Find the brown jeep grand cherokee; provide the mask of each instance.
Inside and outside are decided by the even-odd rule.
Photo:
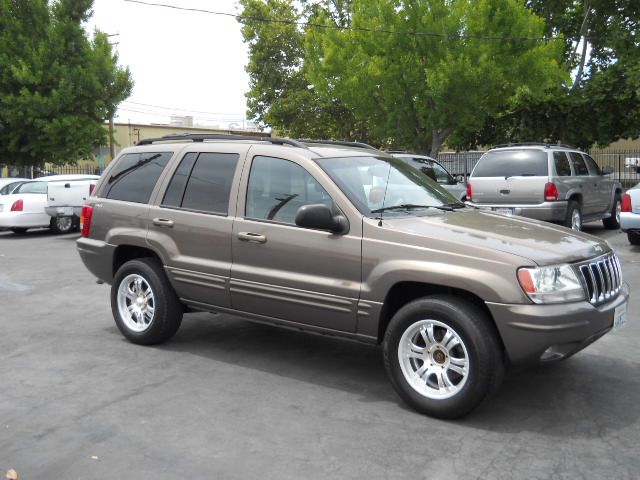
[[[629,289],[622,281],[620,263],[608,244],[598,238],[551,224],[468,208],[432,181],[403,162],[374,149],[285,139],[208,135],[192,135],[146,140],[124,151],[108,166],[84,210],[78,249],[86,267],[99,279],[111,284],[111,304],[117,327],[133,343],[150,344],[165,341],[176,333],[185,311],[196,310],[231,313],[262,322],[383,344],[384,362],[394,388],[404,400],[421,412],[444,418],[460,417],[474,408],[499,385],[505,366],[554,361],[571,355],[624,322]]]

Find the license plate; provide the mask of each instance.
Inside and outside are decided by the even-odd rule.
[[[627,304],[625,303],[615,309],[614,314],[613,328],[612,331],[615,331],[621,328],[625,324],[626,320],[626,316]]]
[[[503,214],[508,215],[513,215],[513,208],[506,208],[492,207],[492,211]]]
[[[69,216],[73,215],[73,208],[71,207],[58,207],[57,210],[57,214],[63,216]]]

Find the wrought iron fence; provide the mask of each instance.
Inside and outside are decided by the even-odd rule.
[[[26,166],[14,166],[10,165],[7,166],[8,176],[11,177],[28,178],[32,179],[50,175],[73,174],[83,174],[100,175],[104,167],[100,167],[97,165],[73,165],[51,166],[42,167]]]

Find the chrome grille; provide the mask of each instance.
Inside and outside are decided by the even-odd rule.
[[[620,291],[622,284],[622,272],[619,260],[614,253],[598,258],[591,262],[579,265],[579,269],[582,275],[583,280],[587,289],[587,293],[590,303],[597,305],[605,302],[615,297]]]

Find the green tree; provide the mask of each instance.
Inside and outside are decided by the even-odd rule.
[[[59,0],[51,5],[45,0],[32,0],[25,2],[14,0],[0,0],[0,159],[7,164],[40,165],[46,162],[62,164],[89,157],[94,147],[106,141],[104,122],[115,111],[117,104],[130,94],[132,82],[129,70],[118,67],[117,59],[104,33],[96,32],[93,39],[88,38],[81,25],[91,16],[92,0]]]
[[[243,37],[249,48],[249,60],[246,69],[249,75],[250,89],[247,95],[248,115],[256,120],[260,127],[273,127],[280,134],[296,137],[319,138],[338,138],[351,139],[361,137],[358,133],[358,125],[352,112],[335,99],[320,96],[307,79],[304,57],[304,32],[297,24],[305,21],[305,14],[314,6],[302,1],[306,8],[296,9],[291,0],[240,0],[242,12],[238,20],[243,24],[242,31]]]
[[[450,135],[482,128],[485,118],[495,115],[503,108],[518,104],[520,97],[540,98],[566,78],[558,64],[559,48],[553,43],[521,39],[542,37],[545,22],[515,0],[351,0],[350,29],[309,28],[307,32],[305,65],[311,82],[323,96],[338,99],[355,112],[356,119],[369,122],[375,137],[384,138],[387,146],[427,151],[436,156],[443,143]],[[329,15],[318,10],[313,22],[330,26],[336,24]],[[445,36],[426,35],[417,32],[441,33]]]
[[[588,149],[595,144],[606,145],[620,138],[637,137],[640,132],[640,43],[636,37],[640,24],[640,2],[633,0],[528,0],[527,6],[546,20],[546,33],[559,41],[563,50],[563,64],[565,71],[573,77],[571,81],[561,85],[544,100],[524,98],[516,108],[506,109],[499,115],[488,118],[484,128],[466,138],[469,143],[487,143],[509,141],[535,140],[568,143]]]

